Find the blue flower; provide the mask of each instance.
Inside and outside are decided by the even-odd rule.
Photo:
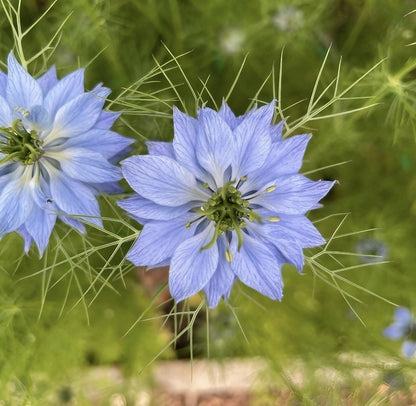
[[[355,248],[357,253],[359,254],[359,258],[361,262],[366,263],[371,263],[380,262],[384,261],[388,259],[389,251],[387,245],[383,241],[371,239],[363,239],[358,241]]]
[[[111,163],[132,141],[109,130],[119,114],[103,111],[103,105],[111,90],[98,85],[90,92],[84,92],[84,69],[79,69],[58,81],[54,66],[36,81],[16,60],[11,52],[8,58],[8,75],[0,71],[0,238],[10,232],[17,231],[23,236],[27,253],[33,240],[42,254],[46,247],[57,218],[74,227],[81,232],[86,232],[83,223],[63,214],[87,216],[80,218],[98,226],[102,224],[100,219],[89,216],[99,216],[100,212],[96,196],[101,191],[110,192],[118,190],[118,180],[122,178],[120,168]]]
[[[328,193],[334,182],[324,181],[312,181],[298,173],[310,135],[298,135],[286,140],[281,139],[283,123],[271,125],[274,112],[274,102],[236,117],[225,102],[218,113],[210,108],[200,108],[197,120],[174,108],[174,139],[172,143],[148,142],[149,155],[131,157],[121,162],[123,175],[137,194],[118,203],[145,227],[126,257],[136,265],[158,266],[170,264],[169,283],[170,293],[178,303],[203,289],[210,307],[215,307],[222,297],[227,299],[237,278],[248,286],[273,299],[282,299],[282,284],[281,268],[283,263],[294,264],[300,272],[304,264],[303,248],[318,246],[326,242],[305,215],[306,211],[319,207],[318,201]]]
[[[392,340],[400,340],[405,339],[402,345],[402,352],[405,357],[411,358],[416,352],[416,322],[410,310],[404,307],[400,307],[395,310],[394,317],[395,321],[383,331],[384,336]]]

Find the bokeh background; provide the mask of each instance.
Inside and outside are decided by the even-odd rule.
[[[20,6],[23,31],[42,16],[41,21],[22,40],[26,56],[33,56],[53,39],[49,49],[29,65],[29,72],[37,76],[54,63],[60,77],[80,66],[86,68],[86,88],[102,82],[113,90],[111,108],[124,112],[115,129],[136,139],[133,153],[146,153],[145,140],[171,140],[173,135],[170,113],[174,104],[194,115],[196,104],[219,105],[233,87],[228,102],[235,112],[243,115],[254,99],[265,103],[278,96],[279,67],[283,51],[280,102],[291,124],[303,117],[322,62],[328,55],[318,88],[318,95],[337,75],[342,57],[338,88],[347,88],[379,62],[385,60],[359,82],[346,95],[323,112],[328,118],[310,121],[293,133],[314,133],[301,171],[314,179],[335,179],[340,181],[323,201],[324,207],[309,215],[326,239],[335,236],[327,250],[317,257],[322,268],[306,266],[301,276],[290,266],[284,269],[285,295],[281,304],[264,298],[242,285],[235,286],[229,305],[222,304],[208,314],[202,308],[193,326],[192,357],[207,358],[219,360],[259,357],[267,361],[267,386],[258,385],[251,404],[278,405],[276,390],[288,392],[287,404],[412,404],[414,363],[401,357],[400,343],[388,341],[381,332],[393,319],[394,303],[416,310],[416,142],[416,21],[415,2],[403,0],[206,0],[60,0],[45,14],[52,2],[45,0],[24,0]],[[169,344],[175,333],[158,317],[167,311],[151,301],[154,291],[145,287],[135,268],[122,260],[140,226],[127,218],[114,206],[115,198],[102,198],[108,234],[90,228],[87,240],[63,226],[57,230],[46,255],[40,260],[35,249],[22,257],[23,242],[18,235],[7,235],[0,243],[0,405],[62,405],[137,404],[137,393],[153,393],[152,372],[160,360],[191,357],[190,341],[183,338],[176,348]],[[0,10],[0,61],[5,61],[15,42],[4,8]],[[354,371],[363,366],[375,373],[369,382]],[[303,377],[301,385],[288,374],[295,364]],[[194,311],[202,299],[192,298],[186,310]],[[321,105],[332,100],[333,87],[320,100]],[[117,371],[116,378],[104,373],[107,367]],[[187,81],[199,96],[196,103]],[[146,321],[135,323],[146,310]],[[320,250],[305,252],[312,259]],[[356,113],[339,115],[354,108]],[[324,369],[329,375],[315,373]],[[389,392],[377,393],[387,387]]]

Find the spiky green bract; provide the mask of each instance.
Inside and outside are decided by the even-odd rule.
[[[174,299],[179,302],[203,290],[210,308],[217,306],[221,298],[227,299],[236,279],[270,298],[281,300],[283,285],[281,273],[282,263],[291,263],[301,271],[304,264],[303,248],[322,245],[325,240],[305,216],[306,212],[317,207],[320,199],[326,195],[335,182],[327,181],[312,181],[298,173],[310,135],[298,135],[286,140],[282,140],[282,123],[272,125],[275,102],[254,109],[237,118],[225,102],[219,112],[206,107],[199,109],[197,120],[175,109],[173,114],[174,126],[174,143],[148,143],[150,155],[130,157],[122,162],[123,176],[138,194],[118,204],[145,225],[137,241],[126,257],[136,265],[155,266],[161,264],[170,264],[169,288]]]
[[[32,241],[37,245],[40,255],[44,252],[57,218],[84,233],[84,223],[69,216],[77,215],[82,220],[101,226],[100,211],[96,196],[102,191],[108,193],[119,191],[118,181],[121,177],[121,170],[113,163],[133,141],[109,130],[119,114],[103,111],[104,100],[111,90],[98,84],[92,91],[84,92],[84,72],[81,68],[58,81],[54,66],[38,79],[34,79],[17,61],[11,52],[8,59],[8,74],[0,73],[0,238],[10,232],[19,232],[25,240],[25,252],[29,251]]]

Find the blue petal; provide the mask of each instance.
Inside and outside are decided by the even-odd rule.
[[[138,239],[125,257],[136,266],[141,266],[154,265],[172,257],[175,251],[181,243],[193,236],[195,230],[195,226],[188,228],[186,227],[187,217],[183,217],[165,221],[153,221],[146,224],[140,234]]]
[[[211,248],[201,250],[201,248],[208,244],[212,239],[214,232],[214,228],[211,223],[205,230],[191,238],[186,240],[176,249],[171,261],[169,276],[169,286],[170,292],[175,301],[179,302],[199,292],[206,285],[213,275],[218,265],[218,248],[216,243]]]
[[[92,128],[100,115],[104,102],[104,100],[91,93],[85,93],[78,96],[60,108],[56,114],[54,123],[54,127],[52,131],[45,139],[45,143],[60,137],[73,137],[86,132]]]
[[[84,69],[78,69],[61,79],[54,87],[50,89],[45,98],[44,103],[44,107],[48,112],[50,117],[54,118],[58,110],[63,106],[72,100],[76,97],[84,93]]]
[[[411,311],[407,308],[403,307],[399,307],[395,309],[394,316],[396,323],[397,323],[403,326],[409,326],[412,322],[413,317]]]
[[[176,159],[175,154],[172,143],[168,142],[156,142],[148,141],[146,143],[149,153],[149,155],[159,155],[166,156],[173,159]]]
[[[54,202],[58,207],[59,211],[71,215],[79,217],[85,221],[96,225],[102,228],[102,220],[99,218],[100,214],[99,206],[92,189],[79,181],[74,180],[66,176],[49,165],[48,170],[50,177],[50,185],[52,198]],[[94,217],[82,217],[87,216],[96,216]]]
[[[52,66],[50,69],[39,78],[38,77],[37,81],[41,89],[44,96],[58,83],[58,80],[55,66]]]
[[[173,206],[179,206],[187,203],[191,201],[205,201],[209,199],[209,195],[204,191],[198,187],[193,174],[173,160],[167,157],[161,156],[134,156],[122,161],[122,172],[127,181],[134,190],[144,197],[160,205]]]
[[[244,185],[245,190],[253,190],[253,187],[259,188],[273,181],[280,176],[285,175],[290,175],[298,173],[302,165],[302,162],[306,147],[311,137],[310,135],[297,135],[286,140],[278,141],[272,144],[271,149],[264,164],[260,167],[258,167],[252,172],[247,174],[248,180]]]
[[[17,61],[11,52],[8,57],[8,80],[6,92],[8,102],[13,109],[17,107],[22,107],[30,110],[33,106],[42,104],[43,100],[42,90],[37,82]]]
[[[117,194],[125,192],[124,188],[117,182],[106,182],[102,183],[90,183],[90,185],[96,189],[99,193],[100,194]]]
[[[102,154],[105,158],[109,159],[132,144],[135,140],[119,135],[118,133],[108,130],[93,128],[85,133],[73,138],[69,138],[64,145],[89,149]]]
[[[284,233],[284,229],[279,228],[279,223],[268,223],[266,220],[263,224],[253,223],[248,223],[246,230],[252,235],[270,244],[269,248],[278,251],[278,256],[282,261],[293,265],[301,272],[305,262],[302,248],[298,241],[287,234]]]
[[[56,159],[60,164],[61,168],[64,173],[72,178],[85,182],[99,183],[117,181],[122,178],[121,169],[109,163],[101,154],[80,148],[67,148],[59,152],[47,151],[44,153],[44,157],[51,157]]]
[[[402,339],[405,335],[405,329],[400,325],[393,323],[385,329],[383,331],[383,335],[388,338],[392,340],[398,340]]]
[[[227,123],[232,130],[233,130],[240,124],[241,120],[241,118],[237,118],[228,105],[224,100],[219,111],[218,112],[219,116]]]
[[[265,161],[269,153],[271,145],[270,128],[270,124],[272,120],[274,112],[274,101],[269,104],[258,109],[250,114],[247,114],[241,123],[234,131],[235,138],[237,145],[233,166],[234,170],[234,176],[239,177],[245,176],[249,173],[260,167]]]
[[[236,248],[236,238],[232,238],[230,249],[233,256],[231,267],[234,272],[241,281],[248,286],[269,297],[275,300],[281,300],[283,295],[283,282],[281,274],[281,267],[273,253],[262,243],[245,233],[243,243],[239,252]]]
[[[402,345],[402,352],[406,358],[412,358],[416,352],[416,342],[412,341],[404,341]]]
[[[236,277],[225,257],[225,240],[224,235],[218,238],[217,242],[219,257],[218,266],[212,277],[204,288],[204,292],[207,299],[209,309],[217,306],[221,298],[228,299]]]
[[[236,153],[236,143],[232,131],[226,122],[214,111],[208,108],[204,108],[199,111],[199,122],[198,135],[196,149],[196,155],[199,163],[207,172],[211,174],[216,183],[216,186],[219,187],[223,185],[225,180],[224,175],[227,169],[229,168]]]
[[[85,234],[86,232],[85,224],[80,221],[70,217],[62,216],[58,216],[59,219],[66,224],[75,229],[82,234]]]
[[[21,234],[24,240],[24,250],[26,254],[28,254],[32,242],[32,238],[31,236],[26,229],[27,228],[23,225],[16,231]]]
[[[110,89],[106,87],[102,86],[101,82],[100,84],[97,84],[89,93],[93,94],[97,97],[104,99],[107,98],[110,93],[111,95],[111,89]],[[103,100],[103,101],[104,102],[106,100]]]
[[[313,181],[301,175],[295,175],[278,178],[273,183],[278,187],[270,193],[264,193],[250,200],[251,204],[256,204],[264,207],[276,213],[287,214],[303,214],[317,206],[318,201],[326,195],[336,182],[328,181]]]
[[[12,123],[13,119],[12,112],[10,107],[6,100],[1,96],[0,97],[0,126],[5,127],[10,127]]]
[[[272,142],[276,142],[282,139],[282,134],[285,122],[285,120],[283,120],[281,121],[275,125],[272,125],[270,131]]]
[[[2,189],[0,195],[0,233],[5,234],[12,231],[16,231],[25,221],[32,210],[34,204],[32,184],[29,172],[31,168],[27,167],[23,169],[20,168],[12,174],[7,176],[2,177],[2,183],[6,178],[7,182]]]
[[[280,221],[276,222],[268,222],[266,218],[277,216],[279,217],[279,213],[274,213],[264,209],[255,210],[264,220],[264,227],[262,232],[266,234],[271,233],[286,239],[294,240],[303,248],[308,248],[322,245],[326,242],[320,233],[309,219],[303,215],[284,215],[280,216]]]
[[[173,109],[174,137],[172,144],[175,152],[176,160],[182,165],[193,173],[197,178],[206,181],[206,175],[200,166],[196,157],[196,150],[198,122],[195,118],[191,117],[174,107]]]
[[[25,225],[37,246],[41,257],[48,244],[51,233],[54,226],[57,218],[56,214],[51,211],[43,209],[35,205],[30,215],[26,220]]]
[[[0,96],[4,98],[6,98],[7,79],[7,75],[3,72],[0,69]]]
[[[114,123],[121,114],[120,112],[116,112],[102,111],[99,116],[95,125],[95,128],[103,129],[108,130]]]
[[[116,202],[119,206],[128,212],[133,214],[137,218],[141,218],[153,220],[169,220],[183,215],[192,208],[193,204],[187,204],[180,206],[175,206],[175,207],[159,205],[150,200],[144,198],[137,194],[122,201]]]

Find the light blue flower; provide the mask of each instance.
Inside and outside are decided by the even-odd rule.
[[[402,345],[402,352],[406,358],[411,358],[416,352],[416,323],[414,318],[410,310],[404,307],[400,307],[395,310],[394,317],[394,322],[383,331],[384,336],[392,340],[400,340],[405,339]]]
[[[57,217],[84,233],[85,228],[82,222],[64,215],[99,216],[100,212],[96,196],[100,191],[111,192],[119,189],[117,181],[122,178],[120,168],[112,164],[112,159],[121,153],[132,141],[109,130],[119,114],[103,111],[104,100],[110,93],[109,89],[98,85],[90,92],[84,92],[84,69],[79,69],[58,81],[54,66],[36,81],[16,60],[11,52],[8,58],[8,75],[0,71],[0,238],[10,232],[17,231],[23,236],[27,253],[33,240],[41,253],[45,250]],[[101,219],[92,217],[80,217],[86,221],[101,226]]]
[[[253,109],[243,116],[236,117],[225,102],[218,113],[210,108],[200,108],[197,120],[174,108],[174,138],[172,143],[148,142],[149,156],[132,156],[122,162],[123,175],[137,194],[118,203],[145,227],[126,257],[136,265],[158,266],[170,264],[169,285],[171,294],[178,303],[204,289],[209,307],[215,307],[222,297],[227,299],[237,278],[250,287],[273,299],[281,300],[283,284],[281,271],[282,263],[294,264],[300,272],[304,264],[303,248],[318,246],[324,243],[322,236],[305,216],[306,211],[319,207],[318,201],[328,193],[334,182],[324,181],[312,181],[298,173],[310,135],[300,135],[282,140],[282,123],[271,125],[275,107],[274,102],[257,109]]]

